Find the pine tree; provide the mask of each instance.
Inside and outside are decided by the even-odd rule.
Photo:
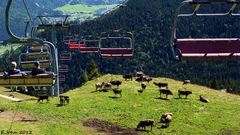
[[[86,71],[85,71],[81,73],[81,77],[82,83],[84,83],[88,81],[88,75]]]
[[[97,64],[96,63],[94,60],[91,60],[87,67],[87,70],[86,71],[88,76],[88,80],[91,80],[100,76],[100,75]]]

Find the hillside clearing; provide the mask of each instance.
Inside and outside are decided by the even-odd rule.
[[[240,98],[239,96],[226,93],[207,88],[207,87],[192,84],[186,85],[182,85],[182,82],[166,78],[154,78],[153,81],[162,82],[167,82],[174,95],[169,97],[170,100],[163,100],[159,99],[159,92],[157,87],[151,82],[148,84],[146,89],[143,93],[139,94],[138,91],[141,87],[140,83],[133,81],[125,81],[120,75],[105,75],[98,80],[106,82],[117,79],[122,81],[124,83],[120,87],[123,96],[120,98],[115,98],[113,91],[103,92],[96,91],[95,86],[97,80],[89,81],[81,87],[70,91],[64,95],[70,96],[70,104],[58,107],[59,102],[59,98],[50,98],[50,103],[39,103],[35,100],[30,100],[26,102],[14,103],[4,100],[0,98],[0,108],[10,111],[15,111],[30,115],[38,120],[34,122],[34,124],[18,121],[14,122],[12,129],[17,131],[22,130],[30,130],[36,134],[99,134],[97,128],[91,129],[87,127],[83,126],[85,120],[92,118],[102,121],[108,122],[123,128],[135,129],[139,121],[145,119],[155,119],[155,125],[152,131],[146,132],[137,132],[143,134],[217,134],[223,133],[240,134],[240,115],[239,111],[240,105]],[[168,128],[162,130],[160,123],[158,123],[162,114],[168,112],[173,112],[173,118],[172,122]],[[186,89],[190,90],[194,93],[190,95],[189,94],[188,99],[178,99],[178,89]],[[5,130],[9,128],[11,121],[0,119],[0,128]],[[209,99],[210,103],[203,103],[199,101],[199,94]],[[19,94],[23,97],[33,99],[32,97]],[[4,94],[5,90],[1,90],[0,94]],[[150,130],[148,126],[146,130]]]

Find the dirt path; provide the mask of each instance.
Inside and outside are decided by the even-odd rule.
[[[88,119],[83,122],[83,126],[94,129],[98,132],[102,133],[106,133],[108,135],[139,135],[139,133],[134,129],[122,127],[110,122],[101,120],[96,118],[92,118]]]
[[[37,121],[37,118],[34,117],[28,114],[10,111],[5,111],[4,109],[0,109],[0,119],[2,120],[13,121],[11,120],[16,121],[29,122],[33,122]]]
[[[19,102],[23,101],[23,99],[20,99],[7,96],[0,94],[0,97],[7,99],[12,101]]]

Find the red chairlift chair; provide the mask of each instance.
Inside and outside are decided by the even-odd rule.
[[[238,0],[187,0],[183,2],[182,2],[180,6],[178,8],[175,19],[171,37],[171,45],[173,54],[176,59],[181,60],[239,60],[240,58],[240,39],[238,38],[206,38],[186,39],[178,39],[176,36],[176,30],[178,19],[179,17],[200,16],[239,16],[240,14],[236,13],[233,13],[233,10],[237,7],[235,6],[240,5],[240,1]],[[231,7],[228,12],[224,13],[199,13],[197,12],[202,4],[220,4],[218,3],[225,4],[231,4]],[[195,5],[195,9],[194,9],[193,13],[187,14],[180,14],[180,9],[186,5]]]
[[[61,65],[63,66],[59,66],[59,72],[62,73],[67,73],[68,71],[68,65]]]
[[[101,56],[104,57],[132,57],[133,55],[133,34],[130,32],[126,32],[113,35],[111,34],[113,33],[107,33],[105,32],[100,35],[102,35],[99,42],[99,51]],[[128,44],[128,46],[124,47],[114,47],[108,46],[110,47],[104,47],[103,42],[106,40],[120,40],[125,40],[129,41]]]
[[[90,39],[87,38],[83,39],[83,41],[82,45],[80,45],[79,49],[80,53],[98,53],[99,51],[99,40],[94,38],[95,39]]]

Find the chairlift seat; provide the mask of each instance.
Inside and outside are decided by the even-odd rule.
[[[29,48],[29,52],[47,52],[48,51],[48,47],[46,46],[33,46]]]
[[[35,67],[34,63],[36,62],[34,61],[24,61],[20,63],[21,67],[24,68],[34,68]],[[51,66],[51,62],[48,60],[40,60],[39,63],[40,61],[40,66],[46,68],[50,67]]]
[[[93,39],[83,39],[83,44],[82,42],[83,45],[82,46],[80,45],[79,49],[80,53],[98,53],[99,51],[99,40]]]
[[[59,81],[61,82],[65,82],[65,76],[59,76]]]
[[[7,76],[2,75],[4,74],[0,74],[0,86],[7,86],[5,87],[12,86],[50,86],[54,85],[55,81],[56,75],[52,74],[40,74],[36,76],[23,76],[22,74],[18,74]]]
[[[64,54],[60,54],[60,56],[59,60],[64,61],[70,61],[72,57],[70,53],[62,53]]]
[[[235,60],[240,59],[240,39],[236,38],[218,38],[214,39],[177,39],[175,43],[176,50],[178,55],[179,55],[180,59],[185,60]]]
[[[69,43],[69,47],[70,49],[74,49],[85,48],[87,46],[85,44],[71,43]]]
[[[100,48],[100,53],[102,57],[132,57],[133,55],[133,49],[131,48]]]
[[[60,73],[64,73],[68,72],[68,66],[66,65],[64,66],[59,66],[59,71]]]
[[[79,47],[80,54],[81,53],[98,53],[99,52],[99,48],[97,47]]]
[[[45,58],[49,56],[49,53],[47,52],[36,52],[32,53],[22,53],[22,54],[27,56],[29,58],[41,58],[39,57],[44,58]]]

